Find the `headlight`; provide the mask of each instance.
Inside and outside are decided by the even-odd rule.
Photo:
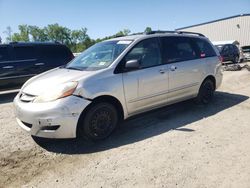
[[[36,103],[48,102],[56,100],[60,98],[61,98],[72,95],[76,88],[78,84],[77,82],[66,82],[50,89],[49,89],[37,97],[35,99],[33,102]]]

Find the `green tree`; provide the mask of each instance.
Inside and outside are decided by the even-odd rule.
[[[152,28],[150,27],[146,27],[144,31],[145,33],[152,32]]]
[[[102,38],[99,38],[95,40],[96,43],[99,42],[109,39],[117,37],[126,36],[132,32],[128,29],[124,29],[120,31],[113,35]]]
[[[69,45],[70,47],[73,52],[80,52],[84,50],[90,46],[93,42],[92,38],[91,40],[90,38],[87,34],[87,28],[82,28],[79,30],[72,30],[71,32],[70,43]]]
[[[29,30],[29,34],[31,35],[32,39],[32,41],[40,41],[42,42],[47,41],[49,40],[47,34],[46,35],[45,30],[44,28],[40,28],[36,26],[28,26]]]
[[[114,35],[113,34],[112,39],[113,37],[126,36],[131,32],[129,29],[124,29],[118,32]]]
[[[10,27],[7,27],[6,31],[4,32],[8,35],[7,36],[6,40],[10,42],[11,41],[22,41],[26,42],[31,41],[57,41],[63,44],[64,44],[70,48],[72,52],[81,52],[94,44],[98,42],[116,37],[129,35],[131,31],[128,29],[124,29],[120,31],[113,35],[102,38],[99,38],[95,40],[90,38],[88,34],[87,33],[87,28],[84,27],[78,30],[70,30],[69,28],[61,26],[57,23],[54,24],[51,24],[41,28],[37,26],[31,25],[19,25],[18,28],[20,30],[12,35],[12,31]]]
[[[50,41],[56,41],[60,42],[64,44],[70,44],[70,37],[71,33],[70,29],[69,29],[65,27],[59,26],[59,24],[55,23],[57,24],[51,24],[44,28],[45,33]]]
[[[22,41],[26,42],[30,41],[29,38],[29,30],[28,25],[19,25],[18,28],[20,32],[18,33],[14,33],[12,37],[12,41],[18,42],[16,41]]]

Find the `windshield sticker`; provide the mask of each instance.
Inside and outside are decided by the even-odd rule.
[[[99,65],[101,66],[103,66],[107,63],[105,62],[100,62]]]
[[[117,44],[129,44],[133,41],[118,41]]]

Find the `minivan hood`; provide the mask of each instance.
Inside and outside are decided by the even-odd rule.
[[[81,80],[90,75],[95,73],[95,71],[85,71],[73,70],[62,68],[57,68],[52,70],[51,70],[34,77],[26,83],[22,89],[22,92],[32,95],[36,95],[36,96],[41,94],[45,91],[47,91],[55,86],[57,86],[60,84],[67,82],[73,81],[77,81]]]

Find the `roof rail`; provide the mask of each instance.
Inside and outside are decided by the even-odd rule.
[[[145,32],[144,34],[148,35],[153,34],[157,34],[170,33],[176,33],[176,31],[168,31],[160,30],[156,30],[158,31],[153,31]]]
[[[13,41],[8,43],[6,43],[11,45],[16,44],[63,44],[61,42],[57,41],[27,41],[29,42],[21,41]]]
[[[200,36],[205,37],[203,34],[194,32],[179,31],[169,31],[157,30],[159,31],[155,31],[145,32],[146,35],[155,34],[162,34],[166,33],[181,34],[189,34],[196,35]]]
[[[176,31],[177,33],[182,34],[191,34],[200,36],[204,37],[206,36],[200,33],[194,32],[180,31]]]

